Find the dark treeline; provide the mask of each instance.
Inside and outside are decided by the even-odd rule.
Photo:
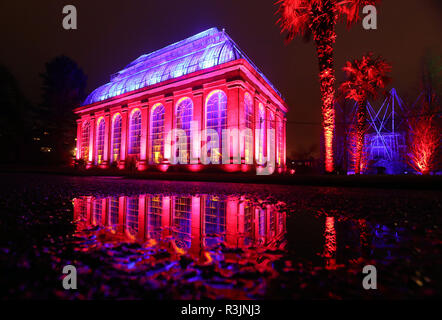
[[[54,165],[69,164],[72,160],[74,155],[76,127],[75,116],[72,110],[80,105],[85,97],[85,93],[87,77],[75,62],[71,59],[63,55],[57,57],[46,63],[44,72],[40,74],[42,81],[42,93],[40,103],[32,104],[24,95],[12,73],[5,66],[0,66],[0,105],[3,112],[0,118],[0,147],[2,151],[0,162],[12,164],[31,164]]]

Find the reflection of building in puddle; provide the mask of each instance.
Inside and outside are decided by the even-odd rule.
[[[169,196],[144,194],[144,195],[98,198],[87,196],[74,199],[74,217],[78,224],[79,231],[96,226],[106,227],[112,230],[123,240],[134,240],[142,242],[152,239],[173,239],[177,248],[195,253],[199,253],[203,248],[212,247],[222,242],[229,247],[235,248],[252,245],[277,246],[284,238],[286,230],[286,215],[271,204],[256,204],[244,197],[230,196],[223,198],[210,195],[186,196]]]

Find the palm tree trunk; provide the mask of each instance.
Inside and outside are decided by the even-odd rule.
[[[355,162],[355,174],[360,174],[362,170],[363,160],[364,139],[366,130],[367,114],[365,105],[366,101],[364,98],[358,105],[357,110],[357,116],[356,135],[356,139]]]
[[[334,136],[335,118],[334,101],[335,91],[334,86],[335,78],[333,64],[333,45],[336,36],[335,32],[331,30],[327,30],[315,35],[315,39],[319,64],[319,78],[322,103],[322,120],[325,148],[325,168],[326,172],[333,172],[334,168],[333,142]]]

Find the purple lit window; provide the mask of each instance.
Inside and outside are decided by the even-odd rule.
[[[176,128],[184,130],[187,138],[185,142],[180,142],[177,136],[177,152],[176,156],[179,157],[179,163],[189,163],[191,146],[190,145],[190,134],[191,122],[193,119],[193,101],[189,98],[184,98],[179,101],[176,110]],[[182,150],[186,150],[186,152],[182,152]],[[178,154],[178,147],[180,151]]]
[[[100,119],[97,127],[96,144],[96,151],[95,164],[101,164],[103,160],[104,150],[105,127],[105,123],[104,119]]]
[[[258,208],[258,234],[262,237],[264,237],[266,234],[266,210],[262,208]]]
[[[127,200],[127,206],[126,223],[126,227],[129,233],[133,235],[135,235],[138,231],[138,219],[139,203],[139,199],[138,195],[133,197],[129,197]]]
[[[162,196],[152,196],[149,200],[148,214],[147,229],[147,234],[148,238],[157,238],[162,234],[160,233],[162,224],[161,225],[162,215]]]
[[[140,149],[141,127],[141,110],[137,110],[132,113],[130,120],[129,133],[129,154],[133,155],[137,155],[140,153]]]
[[[109,221],[112,226],[116,226],[118,224],[119,220],[119,198],[117,197],[111,197],[109,200],[109,206],[110,210],[109,211],[110,221]]]
[[[122,122],[122,118],[120,114],[118,114],[114,117],[112,127],[112,161],[115,162],[120,160],[121,140],[121,131],[122,125],[121,127]]]
[[[85,122],[83,125],[81,135],[81,158],[86,161],[88,160],[89,153],[90,133],[90,124],[89,122]]]
[[[206,104],[206,129],[211,129],[215,130],[218,134],[219,142],[219,148],[214,148],[208,151],[211,158],[212,163],[220,162],[221,156],[220,148],[222,148],[222,130],[227,128],[227,96],[223,91],[219,90],[215,90],[209,94],[209,97]],[[207,141],[210,142],[210,136]]]
[[[87,216],[87,197],[83,197],[78,199],[79,207],[78,211],[79,213],[79,218],[83,220],[86,220]]]
[[[152,111],[151,122],[151,138],[152,152],[151,156],[152,162],[158,164],[162,162],[164,154],[164,125],[165,109],[162,104],[157,104],[159,105],[154,106]]]
[[[250,201],[245,201],[244,204],[244,232],[246,236],[244,240],[244,244],[247,245],[251,244],[254,239],[250,238],[254,235],[253,229],[254,225],[254,214],[255,210]]]
[[[95,199],[93,203],[93,216],[94,224],[97,225],[101,225],[102,223],[102,200],[100,199]]]
[[[174,235],[176,238],[177,246],[180,248],[189,248],[191,243],[191,229],[192,201],[192,197],[177,197],[175,200],[175,207],[173,221],[173,225]]]
[[[205,213],[204,217],[205,227],[205,234],[207,235],[205,241],[207,246],[216,245],[218,241],[223,239],[226,228],[226,211],[225,202],[214,196],[208,196],[205,202]]]
[[[242,155],[247,162],[252,162],[253,153],[252,155],[253,149],[253,101],[251,96],[249,93],[245,93],[244,100],[245,123],[244,124],[246,129],[251,129],[247,131],[244,137],[244,151]]]

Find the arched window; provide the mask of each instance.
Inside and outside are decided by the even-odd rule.
[[[245,114],[244,117],[245,121],[244,124],[244,128],[249,129],[244,136],[244,151],[242,156],[246,161],[246,163],[253,161],[253,130],[253,101],[251,96],[249,93],[245,93],[244,100],[244,110]]]
[[[112,162],[116,162],[120,160],[121,140],[122,119],[121,115],[120,114],[116,114],[113,119],[112,128]]]
[[[262,103],[260,103],[259,106],[259,121],[258,126],[259,132],[257,137],[258,141],[257,142],[258,146],[257,151],[257,159],[258,163],[262,164],[263,162],[264,155],[264,151],[265,123],[265,111],[264,107]]]
[[[90,124],[89,122],[85,122],[83,125],[81,135],[81,159],[85,160],[86,162],[88,159],[89,153],[90,133]]]
[[[221,240],[225,240],[224,235],[226,231],[226,202],[216,196],[206,196],[205,205],[204,226],[204,230],[206,235],[205,240],[205,245],[209,247],[217,244]],[[210,235],[217,235],[215,236],[208,236]]]
[[[158,164],[163,161],[164,153],[164,125],[165,109],[162,104],[158,104],[153,107],[151,117],[151,158],[153,163]]]
[[[94,225],[102,225],[102,200],[100,199],[95,199],[93,202],[93,221]]]
[[[116,228],[119,222],[119,197],[111,197],[107,200],[109,201],[108,206],[109,210],[109,215],[108,219],[109,223],[113,229],[117,229]]]
[[[177,248],[189,248],[191,244],[191,230],[192,208],[192,197],[183,196],[181,197],[176,197],[174,203],[173,221],[173,225],[172,232],[176,242]]]
[[[222,90],[216,90],[211,92],[208,96],[206,104],[206,129],[211,129],[215,130],[218,134],[219,142],[219,147],[216,147],[209,151],[209,155],[211,158],[212,163],[220,162],[221,157],[222,143],[222,130],[227,128],[227,96]],[[210,141],[210,137],[208,137],[208,142]]]
[[[140,148],[141,128],[141,112],[138,108],[136,110],[132,112],[130,119],[129,132],[129,149],[128,153],[131,155],[135,155],[138,156],[140,152]]]
[[[139,196],[135,196],[131,197],[127,197],[126,217],[126,229],[130,235],[135,236],[137,235],[139,225],[138,225],[139,203]]]
[[[177,152],[176,156],[179,157],[179,163],[189,163],[191,146],[190,143],[190,132],[191,122],[193,118],[193,101],[189,98],[183,98],[178,101],[176,112],[176,128],[184,130],[187,138],[185,142],[180,142],[177,137]],[[186,149],[186,152],[181,151]],[[178,147],[180,151],[178,154]]]
[[[100,118],[98,122],[97,128],[96,141],[96,147],[95,164],[99,165],[103,162],[104,150],[105,127],[105,122],[103,118]]]
[[[155,196],[151,196],[148,200],[148,204],[147,235],[150,238],[157,239],[161,238],[162,221],[163,209],[163,198],[160,194]]]

